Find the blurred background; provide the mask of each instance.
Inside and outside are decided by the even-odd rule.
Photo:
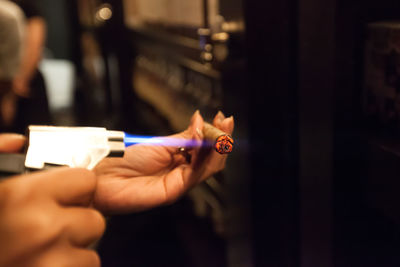
[[[100,126],[142,135],[167,135],[185,129],[193,112],[198,108],[208,121],[220,110],[235,117],[235,151],[230,155],[226,169],[192,190],[176,204],[142,213],[110,217],[107,230],[98,248],[104,266],[245,267],[260,266],[289,267],[400,266],[400,178],[399,98],[400,86],[400,20],[400,7],[395,0],[346,1],[342,0],[263,0],[31,0],[48,25],[45,46],[39,68],[44,78],[52,124],[61,125]]]

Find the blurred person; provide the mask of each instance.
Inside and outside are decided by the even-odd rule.
[[[15,122],[15,131],[22,133],[25,132],[27,126],[31,124],[50,124],[52,122],[44,79],[38,68],[39,63],[41,59],[46,37],[46,22],[35,1],[23,0],[11,0],[15,3],[20,6],[26,16],[24,49],[23,49],[21,65],[17,74],[13,80],[13,91],[18,97],[18,101],[17,112]]]
[[[13,124],[16,114],[16,97],[12,90],[13,86],[13,81],[16,74],[19,71],[22,54],[22,48],[24,36],[24,16],[21,10],[14,4],[7,1],[1,2],[0,11],[0,92],[0,131],[5,131],[13,129]]]
[[[0,182],[0,267],[11,266],[100,266],[100,259],[95,251],[88,249],[88,246],[100,238],[105,228],[105,222],[102,213],[117,214],[135,212],[174,202],[189,189],[225,167],[226,155],[220,155],[212,149],[199,146],[189,150],[192,157],[191,163],[173,147],[135,145],[128,148],[123,158],[106,158],[97,165],[93,171],[75,168],[59,168],[49,171],[41,171],[10,178]],[[6,0],[0,0],[0,34],[4,33],[5,24],[12,28],[11,32],[19,30],[21,16],[15,16],[18,7]],[[166,138],[180,138],[194,140],[200,144],[203,140],[202,131],[204,123],[201,113],[195,112],[186,131]],[[24,145],[25,140],[24,136],[13,134],[0,134],[0,153],[19,152]],[[233,117],[227,118],[220,112],[214,117],[213,125],[231,135],[234,126]],[[15,74],[10,66],[18,63],[18,51],[17,58],[13,64],[0,58],[0,73],[9,72],[9,79]],[[6,41],[11,37],[6,35],[0,37]]]

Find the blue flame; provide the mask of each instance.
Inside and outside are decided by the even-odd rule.
[[[161,144],[162,142],[162,140],[158,138],[150,136],[143,136],[127,134],[125,132],[124,142],[126,147],[129,146],[137,144]]]
[[[212,146],[212,144],[211,143],[204,140],[202,142],[198,140],[190,139],[179,138],[169,137],[161,137],[147,136],[133,135],[125,133],[124,142],[126,147],[133,145],[140,144],[156,146],[161,146],[184,147],[189,147],[208,146]]]

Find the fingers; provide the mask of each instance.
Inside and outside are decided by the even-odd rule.
[[[96,210],[92,209],[84,208],[67,208],[65,211],[64,216],[67,221],[67,227],[65,230],[69,240],[74,246],[86,247],[96,241],[100,239],[105,230],[105,220],[101,213]]]
[[[200,110],[196,110],[194,114],[192,115],[189,126],[188,127],[185,131],[176,135],[171,136],[172,138],[175,137],[179,137],[187,139],[193,139],[197,140],[202,139],[202,130],[204,126],[204,120],[199,111]],[[196,144],[192,144],[192,146],[196,146]]]
[[[202,129],[204,125],[204,121],[199,111],[200,110],[196,110],[191,119],[190,124],[188,128],[191,133],[198,132],[198,130],[196,129],[202,130]]]
[[[7,153],[14,153],[20,151],[23,147],[25,143],[26,139],[23,135],[7,133],[8,134],[0,134],[0,152]]]
[[[202,138],[201,133],[204,126],[204,121],[198,109],[192,116],[188,128],[183,132],[166,137],[161,139],[170,140],[164,142],[172,145],[163,147],[172,155],[177,154],[178,148],[180,147],[184,147],[188,149],[199,147],[201,144]]]
[[[32,179],[35,179],[37,183],[41,186],[41,189],[46,191],[51,196],[62,205],[77,205],[88,206],[92,200],[95,192],[97,181],[94,173],[85,169],[65,168],[60,168],[62,169],[53,170],[46,172],[42,172],[32,175]]]
[[[202,133],[204,125],[204,121],[201,115],[200,114],[199,110],[197,110],[192,117],[189,129],[193,143],[191,147],[194,148],[194,153],[195,153],[201,149],[201,145],[203,141],[203,133]]]
[[[218,111],[218,112],[214,118],[213,123],[213,125],[223,131],[228,134],[232,134],[234,127],[234,121],[233,116],[226,118],[224,114],[220,111]]]
[[[2,255],[15,255],[10,257],[20,258],[21,262],[20,266],[38,266],[42,267],[53,266],[99,266],[100,262],[96,252],[82,249],[101,237],[105,228],[105,222],[101,214],[93,209],[73,206],[82,205],[88,206],[92,199],[96,185],[96,179],[93,173],[84,169],[74,169],[64,168],[51,171],[34,173],[9,179],[2,184],[2,193],[8,200],[0,203],[3,232],[7,234],[1,236]]]
[[[225,115],[220,111],[218,111],[218,112],[214,118],[213,123],[214,126],[218,128],[220,128],[220,125],[225,118]]]
[[[232,115],[231,117],[224,119],[221,123],[221,128],[219,128],[228,134],[232,134],[234,129],[234,119]]]
[[[222,155],[213,150],[209,151],[202,150],[199,154],[196,162],[194,166],[195,171],[198,176],[197,180],[202,181],[215,173],[224,169],[226,160],[228,155]],[[213,125],[228,134],[232,134],[234,127],[234,121],[233,116],[226,118],[224,114],[220,110],[213,119]]]

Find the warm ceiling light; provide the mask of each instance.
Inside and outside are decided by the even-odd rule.
[[[111,18],[113,14],[112,10],[110,5],[106,4],[100,7],[97,13],[97,16],[100,20],[105,21],[111,19]]]

